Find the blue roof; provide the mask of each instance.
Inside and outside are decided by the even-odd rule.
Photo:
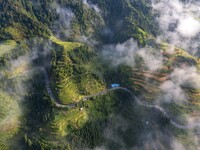
[[[119,87],[121,85],[119,84],[111,84],[111,87]]]

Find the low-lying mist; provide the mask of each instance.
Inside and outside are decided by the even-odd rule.
[[[35,38],[33,39],[26,40],[21,42],[27,46],[23,46],[17,45],[17,49],[20,53],[20,50],[25,51],[24,55],[14,58],[10,57],[7,62],[5,67],[1,69],[0,84],[0,131],[1,133],[0,144],[5,144],[8,137],[12,137],[12,135],[16,133],[23,124],[25,118],[23,118],[28,108],[24,107],[27,102],[27,96],[32,89],[32,85],[29,80],[34,80],[34,75],[38,73],[38,68],[45,66],[49,63],[43,63],[38,65],[34,61],[42,57],[45,58],[45,56],[49,54],[49,51],[51,47],[51,42],[45,42],[40,38]],[[11,55],[13,54],[8,54]]]
[[[137,41],[131,38],[121,43],[107,44],[102,46],[98,54],[103,61],[107,62],[111,68],[116,68],[123,64],[127,65],[134,71],[143,75],[145,71],[150,74],[157,74],[161,73],[165,75],[160,83],[150,83],[157,88],[158,93],[152,93],[152,100],[145,99],[143,95],[138,94],[137,99],[146,105],[157,106],[164,109],[171,117],[167,119],[163,113],[154,107],[150,108],[137,104],[135,98],[131,99],[129,104],[123,107],[116,116],[109,116],[109,120],[105,126],[103,132],[104,142],[93,150],[110,150],[108,149],[121,150],[162,150],[166,149],[175,150],[200,149],[200,144],[199,129],[200,125],[199,108],[198,99],[193,103],[192,99],[188,93],[192,91],[199,92],[200,86],[200,77],[198,65],[189,65],[186,61],[179,65],[172,64],[168,63],[172,66],[168,66],[167,61],[177,55],[183,56],[176,53],[176,47],[183,49],[193,55],[183,57],[198,57],[200,54],[200,46],[199,42],[200,32],[200,23],[199,19],[200,15],[200,2],[192,0],[188,1],[174,0],[151,0],[152,13],[155,14],[161,33],[155,38],[156,44],[170,43],[164,52],[161,47],[149,44],[143,47],[138,45]],[[0,77],[0,131],[6,131],[8,124],[19,127],[20,117],[24,111],[23,104],[26,100],[27,92],[32,88],[28,81],[32,79],[38,68],[50,65],[49,60],[44,58],[49,55],[53,46],[50,41],[39,38],[33,38],[25,41],[27,48],[26,54],[17,58],[9,60],[5,68],[1,70]],[[93,38],[92,33],[87,35],[79,33],[79,27],[77,27],[77,35],[71,38],[73,24],[76,16],[71,8],[65,8],[54,2],[51,7],[56,11],[59,19],[52,23],[52,30],[56,37],[78,41],[94,47],[100,43],[97,39]],[[94,10],[98,15],[102,13],[98,5],[94,4],[87,0],[82,0],[84,7]],[[181,129],[177,126],[173,126],[170,122],[171,118],[175,121],[179,125],[194,127],[190,129]],[[105,34],[112,38],[112,32],[110,29],[104,30]],[[140,79],[147,84],[150,82],[147,76]],[[166,59],[165,53],[170,56]],[[129,99],[124,96],[124,100]],[[173,108],[176,110],[172,113]]]
[[[162,41],[166,41],[170,43],[172,45],[178,46],[186,50],[192,54],[199,54],[199,47],[200,27],[200,23],[198,18],[200,17],[200,12],[199,7],[200,3],[198,1],[192,0],[188,1],[172,0],[166,1],[163,0],[159,1],[152,1],[152,3],[153,11],[157,14],[157,18],[156,18],[159,24],[161,32],[162,32],[158,39]]]
[[[127,148],[127,143],[125,142],[126,132],[122,132],[121,129],[127,130],[133,127],[138,128],[129,122],[124,122],[125,119],[122,115],[122,120],[115,120],[114,126],[108,126],[105,130],[105,137],[108,141],[111,140],[112,142],[121,146],[119,149],[132,149],[136,150],[149,149],[171,149],[176,150],[199,149],[200,145],[198,133],[196,131],[200,126],[200,119],[198,115],[194,116],[185,112],[184,112],[178,116],[173,116],[168,107],[164,106],[173,105],[181,106],[185,110],[184,106],[190,106],[190,98],[186,89],[195,89],[199,90],[200,86],[200,75],[198,70],[198,66],[191,66],[186,63],[179,66],[173,66],[173,70],[168,73],[165,81],[161,83],[158,87],[160,91],[159,95],[154,95],[154,100],[151,102],[147,102],[154,105],[158,105],[162,107],[177,120],[180,124],[184,124],[194,128],[182,131],[186,137],[184,138],[192,143],[185,144],[176,134],[180,129],[173,127],[172,128],[167,125],[158,127],[162,122],[157,122],[153,125],[150,119],[144,120],[145,115],[140,118],[143,123],[146,127],[143,128],[138,136],[136,141],[140,138],[141,143],[138,142],[135,147]],[[179,0],[164,1],[151,1],[152,11],[157,15],[156,20],[158,21],[161,33],[156,39],[157,43],[162,43],[164,41],[171,45],[165,50],[169,54],[175,54],[175,48],[178,47],[185,49],[191,54],[198,57],[199,51],[200,22],[198,18],[200,17],[199,5],[200,3],[196,1],[183,2]],[[104,60],[110,62],[111,66],[116,67],[122,64],[130,65],[133,69],[137,67],[137,59],[138,57],[142,58],[142,62],[145,66],[145,69],[151,72],[160,72],[164,67],[166,58],[163,57],[163,52],[160,48],[156,48],[149,45],[142,48],[138,46],[137,42],[132,39],[130,39],[125,42],[108,45],[103,46],[101,55]],[[95,149],[97,150],[103,150],[112,149],[106,144]],[[156,117],[156,114],[145,114],[151,118]],[[138,98],[142,101],[146,101],[142,98]],[[198,110],[195,109],[196,114],[198,114]],[[137,111],[136,113],[141,113],[141,111]],[[118,134],[121,130],[122,134]],[[135,110],[135,107],[131,108]]]

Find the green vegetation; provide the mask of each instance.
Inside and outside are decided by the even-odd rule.
[[[5,42],[0,44],[0,56],[2,56],[7,53],[8,53],[13,49],[16,47],[16,42],[11,40],[9,40]]]
[[[120,90],[95,97],[91,97],[88,101],[81,101],[82,98],[99,92],[109,88],[110,84],[117,83],[130,90],[144,101],[151,104],[161,93],[159,86],[164,82],[168,80],[170,74],[176,66],[195,66],[200,68],[200,62],[198,58],[192,56],[185,51],[179,48],[175,48],[173,53],[167,51],[171,46],[166,43],[157,44],[154,38],[159,32],[150,7],[142,0],[90,0],[93,4],[97,5],[101,11],[99,14],[95,9],[83,4],[82,0],[42,0],[38,1],[28,0],[5,0],[0,2],[0,8],[2,11],[0,18],[0,69],[0,149],[6,149],[10,150],[18,148],[34,150],[47,149],[60,150],[93,149],[103,145],[107,148],[113,150],[129,149],[135,147],[135,145],[142,145],[141,140],[145,141],[146,136],[146,132],[152,131],[152,135],[158,135],[158,130],[160,135],[168,135],[172,140],[174,135],[188,146],[191,141],[187,137],[191,137],[190,133],[175,129],[169,124],[169,119],[163,118],[162,114],[144,107],[135,104],[134,99],[129,93]],[[136,56],[135,61],[136,66],[133,68],[123,64],[116,67],[109,66],[109,62],[103,62],[97,55],[99,48],[105,44],[121,43],[133,37],[141,47],[147,44],[152,47],[153,51],[160,50],[163,55],[164,67],[157,71],[148,71],[141,56]],[[163,105],[170,114],[174,116],[185,116],[199,111],[199,106],[200,90],[186,86],[182,86],[183,90],[187,93],[189,100],[187,104],[172,103]],[[45,77],[44,73],[40,68],[46,68],[50,82],[50,87],[59,104],[69,104],[77,102],[77,106],[71,109],[63,108],[56,108],[46,88]],[[62,14],[57,14],[59,8],[61,11],[72,11],[73,17],[69,19],[64,14],[64,21],[62,19]],[[162,136],[159,140],[159,144],[167,149],[170,149],[169,145]],[[86,43],[77,42],[89,39]],[[63,22],[71,20],[67,25]],[[116,135],[120,139],[115,139]],[[92,43],[96,43],[95,47]],[[170,133],[168,129],[172,129]],[[185,123],[184,120],[180,123]]]
[[[134,1],[125,0],[127,1],[119,0],[112,0],[108,1],[104,0],[91,0],[94,4],[98,4],[98,5],[102,11],[106,13],[104,17],[105,22],[107,26],[111,29],[113,35],[110,38],[110,35],[102,35],[102,39],[105,43],[114,42],[122,42],[132,37],[137,40],[140,45],[144,45],[149,34],[150,35],[155,35],[158,33],[157,26],[154,20],[153,14],[151,12],[151,8],[143,1],[138,0]]]
[[[11,64],[11,60],[15,60],[19,57],[26,54],[30,50],[28,46],[27,45],[26,41],[24,41],[19,44],[15,43],[17,42],[11,41],[7,41],[1,44],[0,45],[1,50],[0,53],[0,69],[5,69],[6,67],[10,67]]]
[[[7,93],[0,91],[0,149],[7,149],[8,145],[8,141],[11,137],[17,133],[19,125],[18,119],[20,115],[20,109],[17,101],[7,94]]]
[[[57,40],[54,39],[55,43],[59,45],[55,47],[57,48],[55,49],[57,50],[52,53],[52,58],[53,56],[51,63],[53,68],[52,73],[54,78],[52,78],[52,86],[56,89],[53,91],[57,92],[58,98],[62,103],[69,103],[78,102],[82,98],[85,96],[97,93],[105,88],[105,86],[103,82],[96,72],[90,67],[94,63],[95,55],[93,51],[87,46],[77,43],[64,42]]]
[[[11,1],[13,0],[6,0],[0,2],[0,9],[4,11],[4,13],[1,13],[0,17],[1,22],[0,25],[1,29],[0,34],[0,39],[13,39],[18,41],[24,38],[36,36],[36,35],[41,36],[47,36],[49,33],[50,32],[47,26],[40,22],[38,20],[35,16],[32,10],[32,7],[30,2],[28,2],[21,0]]]
[[[53,133],[57,135],[57,136],[61,136],[63,137],[69,134],[74,130],[76,130],[82,128],[88,120],[88,117],[86,112],[87,111],[83,110],[82,111],[78,108],[74,109],[73,109],[66,111],[62,111],[58,112],[58,113],[55,117],[54,121],[52,122],[51,126]]]
[[[113,0],[108,2],[104,0],[99,1],[95,0],[91,0],[91,2],[98,5],[100,9],[105,13],[102,14],[95,11],[95,10],[84,5],[82,1],[76,0],[73,1],[69,0],[65,1],[45,0],[35,2],[31,1],[19,0],[11,1],[13,0],[6,0],[1,2],[0,3],[0,7],[5,13],[0,14],[0,28],[1,26],[0,37],[2,39],[13,39],[19,41],[22,39],[27,38],[36,37],[36,36],[48,38],[52,33],[59,33],[61,38],[67,39],[71,41],[75,40],[79,40],[83,35],[88,37],[97,38],[101,40],[105,43],[112,42],[121,42],[126,40],[131,37],[135,38],[142,45],[144,45],[147,37],[150,35],[155,35],[158,33],[157,29],[151,9],[145,2],[141,1],[125,1],[119,0],[115,1]],[[74,15],[72,19],[70,27],[66,27],[65,24],[62,24],[62,21],[58,22],[59,19],[61,19],[56,9],[61,9],[66,10],[63,8],[70,8]],[[104,28],[110,28],[114,35],[111,37],[103,32]],[[65,35],[66,30],[68,30],[68,36]],[[121,12],[120,14],[117,12]]]
[[[83,44],[76,42],[66,42],[62,41],[59,39],[53,36],[51,36],[50,39],[51,41],[60,46],[64,49],[68,51],[74,50],[74,49],[79,47],[83,45]]]
[[[111,94],[100,96],[94,99],[94,101],[88,101],[84,103],[80,103],[80,107],[74,109],[66,110],[60,110],[55,113],[55,118],[49,127],[51,132],[46,135],[50,135],[49,134],[52,136],[47,136],[45,137],[47,142],[49,142],[53,140],[55,141],[59,141],[64,138],[66,138],[69,143],[69,145],[64,142],[64,141],[60,143],[60,147],[62,144],[62,149],[66,148],[67,147],[71,147],[71,149],[77,149],[83,147],[88,147],[93,148],[97,145],[101,144],[103,140],[103,132],[102,132],[105,125],[108,121],[110,115],[114,114],[117,110],[119,105],[120,99],[125,95],[121,93],[111,93]],[[56,147],[53,147],[59,149],[58,145],[53,145]]]

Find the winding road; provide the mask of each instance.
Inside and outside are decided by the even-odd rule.
[[[86,101],[93,97],[97,97],[97,96],[106,94],[110,92],[118,90],[122,90],[127,92],[131,95],[138,105],[148,108],[156,109],[157,110],[161,112],[165,117],[169,119],[171,124],[177,128],[182,129],[193,129],[197,127],[199,127],[200,123],[193,124],[183,125],[178,124],[177,122],[173,120],[165,110],[165,109],[157,105],[152,105],[146,104],[142,102],[135,96],[133,92],[126,88],[122,87],[116,87],[114,88],[106,89],[106,90],[98,92],[98,93],[87,96],[80,100],[78,101]],[[45,78],[46,88],[48,93],[50,97],[53,101],[56,107],[63,108],[72,108],[76,107],[76,103],[70,104],[61,104],[55,97],[50,87],[50,84],[47,72],[46,71],[44,68],[39,68],[44,72]]]

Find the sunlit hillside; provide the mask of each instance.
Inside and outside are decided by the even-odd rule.
[[[0,150],[200,150],[200,144],[200,57],[200,46],[199,42],[200,28],[200,3],[196,0],[191,1],[181,0],[166,1],[142,0],[44,0],[37,1],[30,0],[2,0],[0,4],[0,127]]]

